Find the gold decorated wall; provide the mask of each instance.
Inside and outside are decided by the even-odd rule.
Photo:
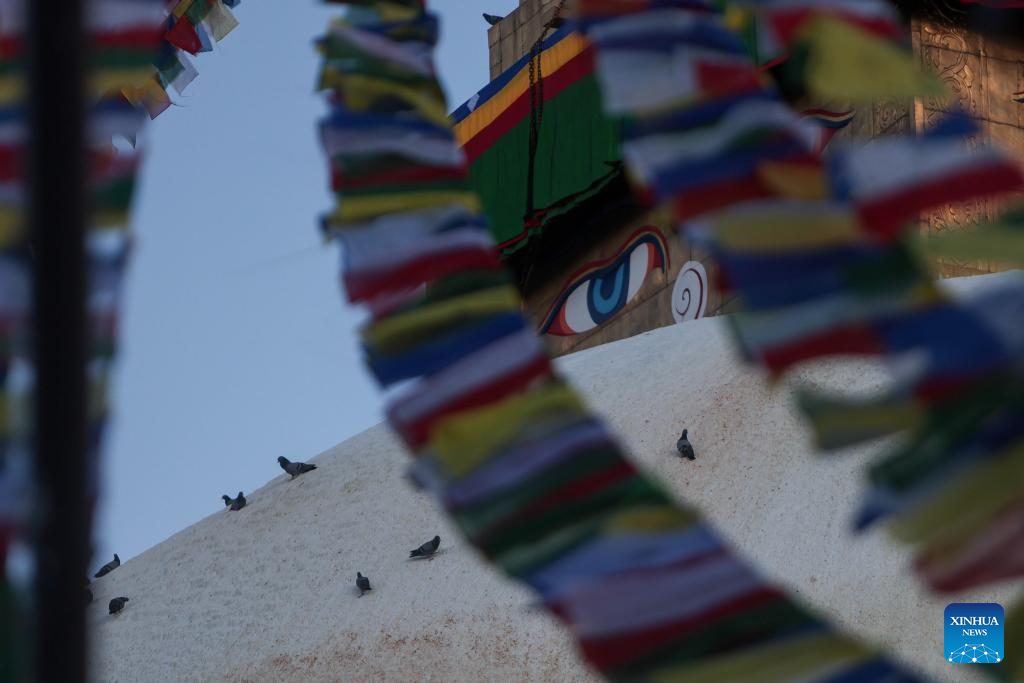
[[[884,102],[858,109],[855,119],[835,140],[866,140],[883,135],[924,131],[935,125],[945,112],[957,106],[980,122],[981,133],[970,144],[994,144],[1010,152],[1024,167],[1024,106],[1011,100],[1013,93],[1024,90],[1024,52],[962,29],[915,20],[911,27],[913,49],[923,68],[937,74],[950,92],[949,99],[921,98],[905,103]],[[929,234],[962,229],[974,223],[997,217],[1000,206],[995,200],[982,199],[967,203],[947,205],[921,218],[921,229]],[[943,277],[973,275],[1004,270],[1002,264],[979,261],[944,259],[936,263],[936,271]]]
[[[994,144],[1010,152],[1024,167],[1024,106],[1011,100],[1012,93],[1024,90],[1024,54],[966,31],[939,27],[921,21],[913,26],[914,47],[924,67],[937,73],[956,97],[950,103],[957,104],[982,123],[979,142]],[[971,203],[945,207],[923,218],[923,229],[930,232],[961,229],[980,220],[995,218],[1000,206],[995,200],[983,199]],[[915,103],[915,130],[920,131],[932,126],[950,104],[930,99],[918,99]],[[968,275],[1002,270],[1003,266],[995,263],[946,260],[939,265],[942,276]]]

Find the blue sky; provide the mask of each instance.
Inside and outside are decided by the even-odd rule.
[[[97,567],[115,552],[127,559],[222,507],[220,495],[255,489],[279,473],[276,456],[305,460],[376,423],[382,415],[379,393],[361,366],[354,332],[361,314],[344,304],[337,286],[337,248],[321,243],[316,218],[331,206],[325,166],[313,127],[325,107],[313,90],[317,60],[311,44],[333,12],[312,1],[289,3],[288,10],[256,0],[247,0],[235,11],[242,24],[213,52],[195,60],[200,74],[176,106],[152,123],[146,137],[147,157],[134,215],[136,242],[122,303],[121,345],[104,460],[103,497],[97,525]],[[442,17],[443,34],[437,62],[453,108],[488,82],[487,27],[480,13],[506,14],[518,4],[516,0],[436,0],[430,4]]]

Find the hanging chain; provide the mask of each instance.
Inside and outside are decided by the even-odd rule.
[[[561,24],[561,14],[565,7],[567,0],[561,0],[551,18],[545,25],[541,35],[537,42],[537,98],[538,106],[537,123],[539,128],[542,119],[545,99],[544,98],[542,65],[540,57],[541,45],[546,38],[549,31]]]
[[[523,220],[530,220],[534,212],[534,172],[536,152],[539,140],[539,131],[542,120],[544,103],[543,88],[543,77],[541,56],[544,41],[547,37],[550,30],[560,23],[561,15],[567,0],[561,0],[555,10],[551,18],[543,27],[541,34],[532,46],[529,53],[528,74],[528,84],[530,99],[530,126],[528,154],[526,211]]]

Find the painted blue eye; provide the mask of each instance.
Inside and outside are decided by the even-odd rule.
[[[659,269],[663,272],[667,270],[668,252],[663,236],[655,229],[648,227],[635,232],[614,255],[607,259],[588,264],[574,274],[569,283],[556,298],[545,319],[540,332],[560,336],[571,336],[596,328],[616,315],[636,296],[651,271]]]

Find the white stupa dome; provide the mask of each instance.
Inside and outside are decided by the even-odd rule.
[[[152,548],[92,585],[96,600],[89,608],[95,681],[574,681],[597,680],[579,660],[569,637],[523,590],[486,565],[448,523],[429,495],[414,490],[405,478],[408,456],[384,426],[377,426],[312,459],[320,469],[291,481],[283,474],[249,495],[247,508],[231,513],[210,501],[215,513]],[[760,374],[737,362],[721,319],[711,318],[657,330],[565,357],[559,362],[593,407],[607,418],[640,463],[672,488],[680,499],[698,506],[743,554],[819,612],[935,680],[981,680],[974,667],[949,665],[944,655],[942,614],[948,602],[1011,602],[1008,584],[952,596],[933,596],[911,575],[908,550],[890,543],[881,529],[854,536],[850,524],[864,487],[863,467],[879,451],[876,445],[823,458],[812,453],[807,430],[793,410],[785,388],[770,389]],[[849,390],[869,389],[884,377],[864,364],[823,363],[800,377]],[[437,534],[442,537],[441,552],[432,561],[407,561],[408,551]],[[694,463],[679,458],[673,447],[684,426],[698,454]],[[357,570],[370,577],[374,591],[359,599],[354,583]],[[107,616],[107,601],[121,595],[132,598],[121,615]]]

